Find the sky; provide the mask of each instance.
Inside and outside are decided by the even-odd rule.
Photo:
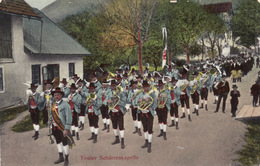
[[[46,6],[55,1],[56,0],[25,0],[29,5],[35,8],[38,8],[40,10],[44,8]]]

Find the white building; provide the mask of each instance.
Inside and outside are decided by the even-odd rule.
[[[69,77],[76,73],[79,77],[83,78],[83,57],[91,54],[49,19],[37,9],[33,9],[22,0],[11,1],[5,0],[0,3],[0,82],[0,109],[21,103],[26,102],[26,91],[28,87],[22,83],[31,82],[38,83],[39,85],[38,91],[43,90],[43,82],[48,79],[52,80],[55,78],[58,80]]]

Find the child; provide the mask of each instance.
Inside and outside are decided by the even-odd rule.
[[[231,98],[230,103],[231,101],[231,109],[232,117],[235,117],[236,116],[236,112],[239,101],[238,102],[238,97],[240,97],[240,92],[236,89],[238,88],[237,85],[233,85],[232,87],[233,89],[230,94]]]

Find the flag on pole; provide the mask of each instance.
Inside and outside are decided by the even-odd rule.
[[[163,27],[162,30],[163,36],[163,40],[165,37],[165,47],[163,51],[162,62],[162,67],[163,69],[166,64],[166,60],[167,48],[167,32],[166,27]]]
[[[163,51],[162,63],[162,67],[163,69],[166,64],[166,55],[167,49],[166,47]]]

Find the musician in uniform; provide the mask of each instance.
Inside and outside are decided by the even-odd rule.
[[[230,101],[231,105],[231,109],[232,117],[236,117],[236,113],[238,104],[239,102],[238,97],[240,97],[240,92],[236,89],[238,88],[237,85],[232,85],[233,90],[230,92],[231,99]]]
[[[177,83],[177,86],[181,88],[181,92],[182,91],[180,96],[181,106],[183,114],[181,117],[181,119],[186,117],[185,112],[185,106],[186,104],[187,114],[188,112],[188,117],[189,121],[191,121],[190,110],[190,102],[189,104],[190,92],[189,81],[185,78],[187,78],[187,76],[184,72],[182,75],[182,79],[179,79]]]
[[[33,127],[35,131],[35,134],[31,137],[35,140],[37,140],[39,135],[39,130],[40,126],[39,125],[40,111],[42,111],[43,110],[45,106],[44,104],[44,100],[40,93],[36,92],[36,90],[38,87],[38,85],[33,83],[31,83],[30,88],[29,88],[32,94],[29,96],[28,101],[27,103],[28,107],[31,117],[33,123]]]
[[[200,109],[204,108],[204,104],[205,104],[205,108],[207,112],[208,111],[207,102],[208,96],[208,92],[211,88],[211,78],[214,76],[210,75],[208,79],[203,81],[201,80],[200,90],[201,100],[201,107],[198,109]],[[202,74],[203,73],[207,72],[204,70],[206,69],[202,70]]]
[[[141,114],[141,120],[142,122],[145,139],[145,144],[142,146],[140,147],[144,148],[148,148],[146,152],[151,153],[152,134],[153,132],[153,122],[155,114],[155,110],[157,106],[157,102],[156,97],[154,90],[150,89],[150,86],[146,80],[144,81],[143,82],[143,92],[138,95],[134,101],[134,105],[138,105],[144,101],[146,102],[144,103],[148,103],[147,108],[141,108],[139,105],[138,110]]]
[[[63,78],[61,82],[60,80],[60,86],[61,90],[65,93],[64,94],[63,98],[67,98],[69,96],[70,92],[70,88],[68,86],[67,88],[67,83],[68,83],[66,79],[67,78]],[[78,80],[78,77],[77,78]]]
[[[125,90],[126,87],[125,82],[122,82],[122,76],[118,74],[115,79],[116,79],[117,84],[123,88]]]
[[[158,83],[159,89],[159,93],[157,99],[157,106],[156,110],[158,118],[159,125],[160,129],[160,134],[156,137],[159,137],[163,136],[164,140],[167,140],[166,134],[167,120],[168,111],[170,110],[171,98],[169,91],[169,89],[166,89],[162,80],[159,80],[159,85]]]
[[[171,101],[171,106],[170,110],[171,120],[172,124],[169,127],[175,126],[174,119],[176,122],[176,130],[180,129],[178,127],[179,114],[178,116],[178,107],[181,103],[180,102],[180,96],[181,92],[180,87],[177,87],[176,85],[177,81],[174,76],[173,78],[172,76],[171,83],[170,91]]]
[[[222,81],[220,82],[216,85],[215,85],[218,90],[219,99],[217,103],[216,111],[213,113],[217,113],[218,112],[222,97],[223,99],[223,101],[222,112],[225,113],[226,100],[229,92],[230,90],[228,81],[226,81],[226,75],[222,75]]]
[[[134,123],[135,131],[132,133],[134,134],[138,133],[140,137],[142,135],[141,132],[141,113],[137,113],[138,104],[137,106],[135,102],[134,104],[134,101],[137,96],[141,91],[142,93],[142,90],[137,89],[137,81],[135,81],[131,80],[131,90],[129,90],[128,97],[127,101],[131,104],[132,116]]]
[[[74,81],[75,84],[78,80],[79,79],[80,79],[77,74],[74,74],[72,77],[72,78]]]
[[[123,149],[125,148],[124,141],[124,116],[126,112],[125,106],[126,104],[126,97],[121,87],[119,86],[117,86],[117,84],[115,80],[112,80],[111,83],[110,88],[111,86],[111,91],[108,95],[108,101],[107,101],[109,108],[109,115],[110,115],[116,139],[115,140],[112,144],[113,145],[120,143],[118,131],[118,127],[119,129],[119,130],[121,138],[121,149]]]
[[[79,125],[80,130],[84,130],[85,117],[85,113],[86,107],[84,104],[84,102],[85,102],[87,98],[86,94],[88,94],[87,90],[88,91],[87,87],[86,89],[86,86],[83,85],[83,80],[81,79],[79,79],[77,83],[78,87],[77,91],[76,92],[81,96],[82,100],[80,106],[80,113],[78,114],[79,116],[78,120],[79,118],[80,127]]]
[[[198,117],[199,113],[199,104],[200,88],[200,82],[196,79],[197,77],[197,72],[195,72],[193,73],[194,79],[193,81],[190,81],[190,87],[192,87],[192,92],[194,93],[191,93],[191,96],[194,107],[194,112],[191,113],[195,114],[195,112]]]
[[[78,119],[78,115],[80,112],[80,106],[82,102],[82,98],[81,95],[76,92],[77,88],[75,84],[76,83],[72,83],[70,87],[70,92],[71,92],[69,96],[68,97],[68,102],[71,108],[72,116],[72,123],[71,127],[72,131],[72,136],[75,136],[75,131],[76,133],[76,137],[78,141],[79,139],[79,134]]]
[[[43,110],[42,109],[43,120],[43,124],[47,124],[49,119],[48,112],[48,108],[51,106],[46,104],[48,104],[47,102],[46,95],[50,95],[53,87],[53,82],[52,84],[51,80],[47,80],[45,81],[44,82],[44,90],[45,88],[44,92],[42,92],[41,96],[43,97],[45,102],[44,106],[45,106]]]
[[[136,77],[137,81],[137,87],[139,90],[142,89],[142,84],[143,78],[140,74]]]
[[[219,98],[218,91],[216,87],[217,84],[221,81],[221,77],[220,73],[211,77],[211,82],[210,87],[213,87],[211,89],[213,90],[213,94],[215,99],[214,101],[214,105],[215,103],[216,105]]]
[[[96,88],[95,87],[96,91],[97,91],[102,88],[102,86],[100,82],[99,82],[95,73],[91,73],[93,74],[89,77],[91,77],[91,82],[94,83]]]
[[[71,147],[74,143],[73,139],[70,134],[70,130],[72,122],[72,114],[70,106],[67,102],[62,100],[64,93],[58,86],[55,90],[51,92],[51,93],[55,100],[52,107],[52,112],[51,116],[52,122],[52,132],[56,140],[58,152],[59,152],[59,159],[53,163],[58,164],[64,162],[64,165],[65,166],[69,165],[68,155],[69,157],[69,146]],[[65,163],[64,160],[63,153],[64,151],[65,157]]]
[[[93,140],[93,143],[96,143],[97,141],[98,130],[99,126],[98,125],[99,117],[98,117],[101,113],[100,108],[102,104],[102,101],[101,96],[102,90],[96,90],[96,88],[97,88],[93,82],[89,84],[88,90],[89,88],[89,94],[87,95],[87,99],[84,103],[84,104],[86,107],[86,112],[88,115],[90,129],[91,133],[91,137],[87,140]]]
[[[106,79],[104,79],[102,85],[102,91],[101,95],[102,101],[102,106],[100,108],[102,116],[104,127],[102,130],[102,131],[107,130],[108,133],[110,130],[110,118],[108,112],[107,99],[108,101],[108,94],[112,92],[110,92],[111,90],[109,86],[108,86],[109,84]]]

